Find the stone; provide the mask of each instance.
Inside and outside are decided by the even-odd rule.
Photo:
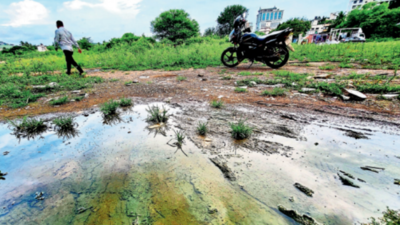
[[[356,140],[361,139],[369,139],[366,135],[360,132],[353,131],[351,130],[347,130],[345,134],[343,134],[349,137],[355,138]]]
[[[218,95],[218,99],[220,99],[224,97],[225,96],[220,95],[219,97]]]
[[[84,97],[87,98],[89,98],[89,94],[87,92]]]
[[[327,79],[331,77],[331,74],[318,74],[320,75],[315,75],[314,78],[317,79]]]
[[[317,225],[321,224],[319,223],[309,216],[304,214],[305,215],[300,215],[297,211],[293,210],[286,209],[286,208],[280,205],[279,204],[278,208],[280,212],[291,218],[297,222],[303,225]]]
[[[293,196],[292,195],[289,199],[290,202],[295,202],[295,200]]]
[[[209,90],[207,89],[201,89],[201,91],[206,92]]]
[[[206,80],[208,79],[205,78],[201,79],[201,81],[208,81]]]
[[[343,185],[350,186],[355,188],[359,188],[361,187],[357,185],[352,182],[352,181],[345,177],[341,175],[339,174],[341,173],[337,173],[339,177],[342,182]]]
[[[250,81],[249,85],[250,83],[250,86],[256,86],[258,84],[254,81]]]
[[[214,214],[218,213],[218,210],[214,208],[212,209],[208,209],[208,213],[210,214]]]
[[[9,154],[11,152],[7,151],[6,151],[2,154],[5,156]]]
[[[392,100],[397,98],[399,95],[400,94],[386,94],[382,95],[383,98],[388,100]]]
[[[239,88],[247,89],[249,87],[245,86],[240,86]]]
[[[205,142],[212,142],[212,140],[208,138],[205,138]]]
[[[400,179],[394,179],[394,184],[399,185],[400,185]]]
[[[52,82],[47,85],[51,88],[54,88],[59,86],[59,84],[55,82]]]
[[[343,101],[347,101],[350,100],[350,97],[344,95],[340,95],[340,97],[341,97]]]
[[[170,103],[172,99],[172,97],[169,97],[163,100],[165,101],[163,102]]]
[[[206,75],[206,71],[204,70],[199,70],[198,73],[198,77],[204,77]]]
[[[313,88],[302,88],[301,91],[307,93],[311,92],[315,92],[317,90]]]
[[[310,197],[313,197],[314,191],[298,183],[295,183],[294,186],[299,190],[305,194]]]
[[[351,99],[358,100],[364,100],[368,97],[366,95],[358,91],[350,89],[344,89],[345,92],[347,92]]]
[[[163,124],[165,123],[159,123],[161,124],[157,124],[152,126],[147,127],[150,129],[154,129],[159,128],[165,125]]]
[[[139,83],[139,81],[137,80],[133,80],[132,83]]]
[[[70,92],[73,94],[80,94],[81,92],[81,90],[75,90]]]
[[[36,196],[35,199],[40,200],[44,200],[44,192],[36,192]]]
[[[229,167],[228,167],[226,162],[222,162],[217,158],[210,158],[210,160],[214,165],[218,167],[227,179],[231,181],[236,181],[236,178],[234,174]]]
[[[148,79],[150,77],[148,76],[140,76],[139,79]]]

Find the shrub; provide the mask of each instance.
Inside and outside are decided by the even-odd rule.
[[[197,127],[197,130],[198,134],[202,135],[206,135],[206,134],[208,131],[207,127],[207,123],[202,123],[200,121]]]
[[[29,133],[33,133],[38,132],[46,128],[47,127],[42,119],[36,120],[38,119],[31,118],[29,119],[26,115],[22,120],[18,121],[10,121],[9,119],[8,123],[17,131],[20,132]]]
[[[103,115],[107,116],[116,114],[117,110],[119,106],[119,103],[113,100],[110,100],[110,101],[103,104],[100,109],[102,111]]]
[[[119,105],[122,107],[125,107],[132,106],[132,100],[127,98],[121,98],[120,101]]]
[[[265,90],[262,94],[262,95],[269,96],[281,96],[285,95],[285,91],[287,90],[280,88],[275,88],[271,91]]]
[[[243,93],[247,92],[247,89],[245,88],[236,87],[235,90],[235,92],[239,93]]]
[[[162,110],[161,108],[157,106],[153,106],[151,107],[149,106],[146,110],[149,114],[147,118],[147,121],[150,122],[159,123],[163,123],[167,122],[168,118],[169,118],[167,114],[169,112],[163,106]]]
[[[58,129],[65,130],[70,130],[74,128],[73,118],[71,117],[61,117],[53,120],[53,122]]]
[[[50,101],[49,104],[54,106],[57,105],[62,105],[67,103],[68,101],[68,97],[67,96],[53,100]]]
[[[211,103],[210,103],[213,108],[222,108],[224,104],[225,103],[221,100],[216,101],[218,100],[212,100]]]
[[[187,77],[178,75],[177,77],[177,81],[183,81],[187,80]]]
[[[175,138],[179,146],[181,146],[183,144],[186,137],[184,135],[183,131],[175,131],[174,129],[175,134]]]
[[[232,131],[232,137],[235,139],[240,140],[245,139],[251,136],[252,132],[253,132],[253,128],[249,127],[251,126],[246,125],[244,120],[240,119],[238,123],[230,123],[230,124]]]
[[[324,70],[332,70],[336,69],[336,66],[335,65],[327,64],[328,65],[320,66],[319,69]]]

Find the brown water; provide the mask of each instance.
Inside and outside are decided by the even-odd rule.
[[[0,125],[0,152],[9,151],[8,156],[0,156],[0,170],[8,173],[5,180],[0,180],[0,224],[131,224],[135,221],[139,224],[296,224],[293,220],[280,213],[276,208],[280,204],[297,210],[327,224],[351,224],[359,221],[366,222],[370,216],[379,216],[386,207],[400,208],[400,187],[393,184],[394,178],[400,178],[400,159],[393,157],[400,154],[396,145],[397,135],[376,131],[369,140],[357,140],[344,136],[342,131],[316,125],[306,126],[303,131],[303,142],[274,135],[263,137],[295,148],[290,157],[277,154],[269,156],[238,147],[223,150],[221,154],[227,158],[229,167],[236,171],[237,183],[226,180],[220,170],[209,161],[210,155],[186,139],[182,151],[165,144],[173,138],[174,120],[169,121],[169,127],[165,129],[147,129],[145,106],[134,106],[132,111],[122,114],[119,120],[105,124],[99,113],[86,117],[76,117],[78,135],[67,140],[53,131],[45,132],[33,140],[17,139],[6,125]],[[368,183],[354,182],[362,187],[358,189],[342,185],[335,174],[341,169]],[[292,186],[296,181],[316,191],[313,198],[308,197]],[[377,174],[359,169],[365,165],[383,167],[384,171]],[[35,192],[44,192],[45,199],[41,201],[35,199]],[[86,207],[86,212],[77,212],[80,207]],[[289,201],[290,196],[294,198],[294,202]]]

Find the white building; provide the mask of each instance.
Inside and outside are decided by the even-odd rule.
[[[350,0],[349,3],[349,11],[351,11],[357,8],[361,8],[364,5],[371,2],[377,2],[379,4],[384,3],[388,3],[388,4],[393,0]]]
[[[262,9],[260,8],[257,15],[256,30],[257,31],[268,33],[273,29],[276,29],[283,19],[284,10],[281,10],[275,7],[271,8]]]
[[[307,36],[309,34],[318,34],[328,30],[328,29],[331,24],[319,24],[321,18],[319,17],[315,17],[315,18],[311,23],[311,29],[307,32]],[[330,19],[333,20],[332,13]]]

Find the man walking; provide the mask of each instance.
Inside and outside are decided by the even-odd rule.
[[[72,65],[77,68],[78,71],[81,76],[84,72],[81,67],[77,64],[73,58],[73,50],[72,45],[76,46],[78,48],[78,52],[82,54],[82,51],[70,32],[64,28],[64,25],[62,21],[57,21],[56,24],[58,29],[55,32],[55,37],[54,42],[56,51],[58,51],[58,45],[63,51],[66,59],[67,67],[67,72],[66,72],[69,76],[71,73],[71,65]]]

